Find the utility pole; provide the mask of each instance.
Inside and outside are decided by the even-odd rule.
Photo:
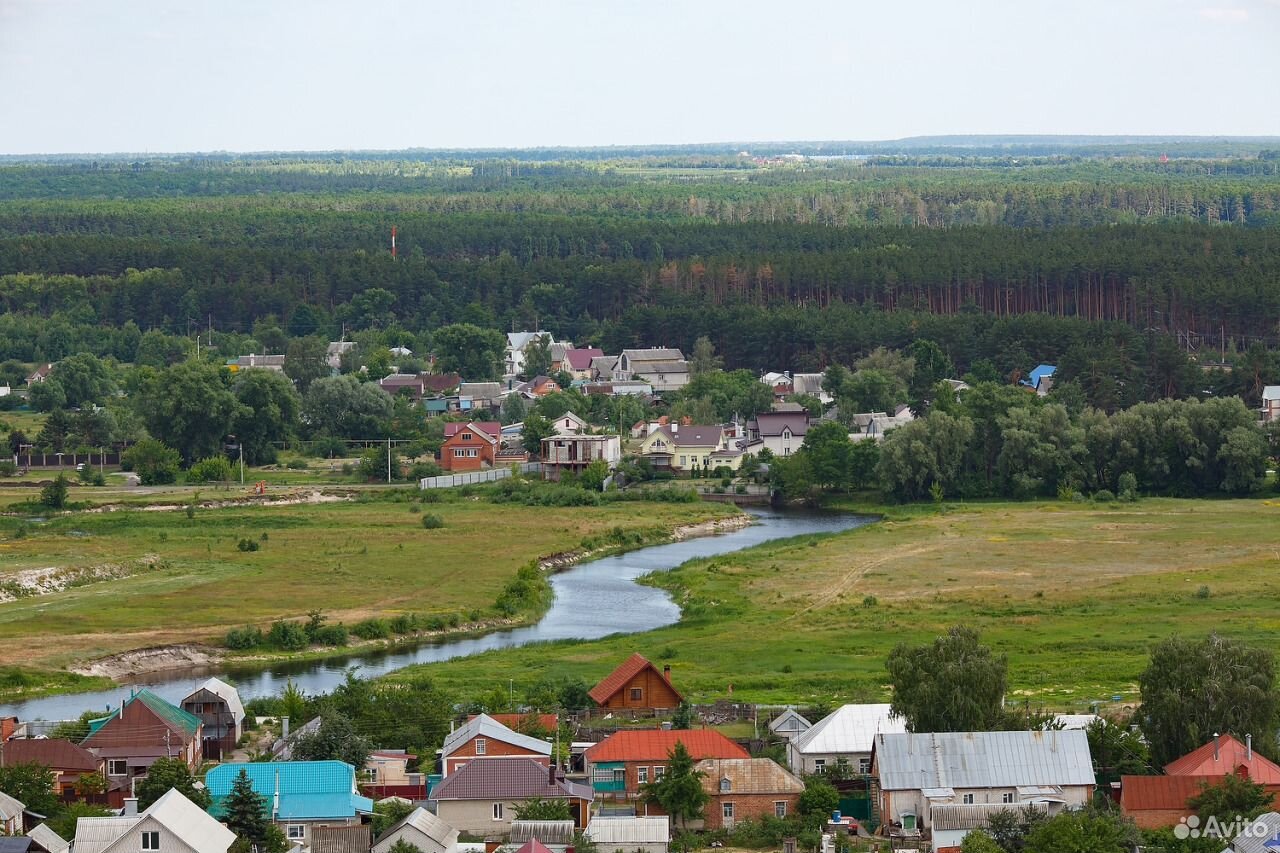
[[[241,439],[238,444],[239,452],[239,463],[240,485],[243,489],[244,483],[244,467],[243,444]]]
[[[392,482],[391,475],[391,441],[389,437],[387,440],[387,481],[389,485]]]

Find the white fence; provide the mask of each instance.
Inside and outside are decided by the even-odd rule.
[[[460,474],[423,478],[419,481],[419,489],[429,489],[448,488],[495,481],[508,478],[512,475],[511,467],[501,467],[482,471],[469,472]],[[520,473],[540,473],[542,469],[541,463],[535,462],[527,462],[519,465]]]

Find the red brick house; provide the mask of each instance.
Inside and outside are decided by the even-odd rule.
[[[128,790],[133,779],[144,776],[152,763],[160,757],[182,758],[194,771],[199,768],[203,760],[202,746],[203,724],[200,718],[168,702],[145,688],[134,693],[113,714],[90,722],[90,732],[80,745],[105,762],[108,787]]]
[[[663,710],[677,708],[683,701],[683,697],[672,684],[670,667],[666,665],[660,673],[654,665],[637,652],[590,690],[589,695],[601,708],[618,709],[650,709]]]
[[[641,786],[662,777],[676,744],[682,743],[695,761],[710,759],[749,759],[749,754],[738,744],[712,729],[686,730],[649,730],[619,730],[587,750],[585,756],[587,774],[597,795],[612,795],[615,799],[632,800],[638,797]]]
[[[440,452],[440,467],[452,472],[476,471],[493,466],[500,440],[501,426],[498,422],[469,422],[464,424],[450,423],[445,425],[445,439]]]
[[[98,773],[104,770],[104,762],[82,747],[68,740],[40,738],[36,739],[13,739],[3,745],[4,762],[8,766],[28,764],[37,764],[48,767],[55,774],[54,793],[61,794],[67,790],[74,790],[81,775]]]
[[[1164,776],[1121,776],[1120,811],[1143,829],[1172,828],[1190,813],[1187,801],[1200,792],[1203,786],[1217,784],[1228,774],[1232,773],[1263,785],[1273,798],[1273,808],[1280,808],[1280,766],[1253,751],[1251,742],[1243,743],[1229,735],[1223,735],[1166,765]]]
[[[704,830],[732,829],[736,822],[748,819],[758,821],[766,817],[783,818],[797,813],[799,800],[805,786],[801,780],[768,758],[748,758],[744,759],[709,759],[698,762],[696,769],[703,774],[701,781],[704,789],[710,798],[704,812]]]
[[[548,741],[522,734],[511,729],[485,714],[479,714],[449,734],[445,740],[441,752],[441,772],[446,778],[473,760],[500,760],[518,758],[530,759],[544,766],[550,766],[551,745]]]

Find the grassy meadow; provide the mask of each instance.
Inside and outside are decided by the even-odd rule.
[[[1272,648],[1280,641],[1280,500],[1209,501],[1149,499],[1134,504],[986,503],[890,510],[885,522],[839,534],[800,537],[689,564],[649,580],[672,591],[685,610],[682,623],[645,634],[586,643],[551,644],[422,667],[461,695],[477,694],[513,678],[518,686],[546,676],[576,676],[593,683],[634,650],[673,666],[676,684],[697,702],[733,698],[745,701],[829,703],[886,699],[884,660],[896,642],[924,642],[956,623],[972,624],[1010,663],[1011,698],[1057,709],[1087,707],[1092,701],[1131,700],[1152,643],[1174,632],[1203,636],[1212,630]]]
[[[190,519],[184,509],[70,513],[41,520],[0,517],[0,590],[31,570],[53,567],[94,567],[127,575],[0,603],[0,665],[54,669],[115,652],[170,643],[219,640],[229,628],[324,611],[331,620],[350,623],[369,616],[411,613],[489,617],[497,594],[521,565],[534,558],[574,549],[585,539],[618,529],[651,533],[732,513],[733,509],[714,504],[630,503],[560,510],[462,500],[422,505],[422,513],[410,511],[410,503],[381,499],[371,492],[358,501],[196,509]],[[194,492],[172,488],[136,497],[139,502],[180,503]],[[111,490],[75,488],[71,499],[110,501]],[[420,520],[426,511],[443,517],[444,528],[424,530]],[[242,538],[257,542],[258,551],[240,551]],[[224,495],[205,489],[201,496],[215,501]]]

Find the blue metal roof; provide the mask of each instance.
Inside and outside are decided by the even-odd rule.
[[[205,783],[213,798],[210,813],[217,817],[221,815],[224,802],[242,768],[246,770],[255,792],[264,798],[268,811],[275,805],[275,816],[280,819],[350,818],[361,812],[372,813],[372,800],[357,794],[353,766],[340,761],[296,761],[284,762],[229,763],[217,766],[207,773]]]

